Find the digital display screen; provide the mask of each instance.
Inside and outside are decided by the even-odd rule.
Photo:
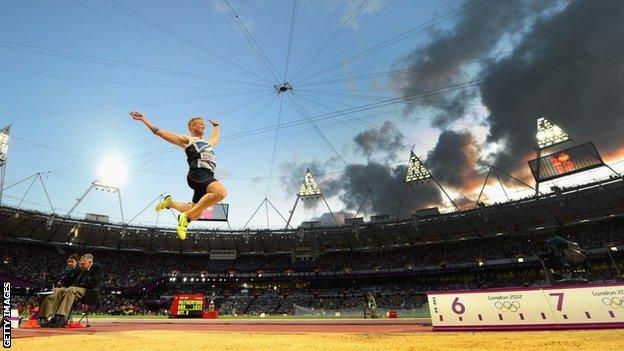
[[[198,220],[203,221],[228,221],[228,216],[229,204],[220,203],[210,207],[203,211]]]
[[[203,307],[203,300],[192,300],[188,301],[180,300],[178,306],[178,314],[188,314],[189,311],[202,311]]]
[[[169,314],[170,317],[201,317],[203,312],[205,297],[203,294],[179,294],[175,295],[171,303]]]
[[[545,156],[529,161],[530,168],[535,179],[540,182],[549,180],[598,167],[604,165],[603,160],[592,142],[562,150],[549,155]]]

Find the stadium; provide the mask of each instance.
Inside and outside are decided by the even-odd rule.
[[[320,5],[297,0],[279,2],[278,10],[259,3],[217,1],[209,5],[124,3],[106,0],[99,4],[73,0],[60,12],[12,3],[6,9],[25,11],[24,18],[69,17],[89,22],[94,18],[116,28],[110,39],[132,45],[131,33],[152,39],[162,52],[176,51],[209,58],[217,69],[200,74],[105,58],[113,51],[104,41],[100,57],[0,40],[0,44],[29,58],[19,70],[17,53],[0,67],[22,75],[32,53],[90,61],[57,66],[80,71],[92,63],[176,75],[185,79],[213,79],[209,74],[222,74],[206,106],[190,98],[165,98],[179,80],[151,80],[136,73],[137,80],[162,90],[158,100],[104,105],[59,107],[51,101],[39,108],[1,111],[0,132],[0,272],[3,281],[4,347],[19,349],[170,350],[221,349],[292,350],[499,350],[620,349],[624,315],[624,188],[621,134],[623,123],[621,48],[613,45],[624,30],[620,2],[506,3],[463,1],[428,6],[369,0]],[[212,190],[208,183],[196,201],[192,179],[193,201],[174,200],[190,194],[179,163],[167,159],[173,154],[155,141],[159,137],[168,141],[166,131],[189,119],[169,111],[167,106],[219,110],[206,122],[210,148],[223,133],[217,149],[221,170],[201,152],[198,157],[228,190],[183,226],[179,214],[190,215]],[[210,8],[211,15],[228,18],[228,28],[255,64],[222,56],[229,43],[201,44],[167,15],[182,12],[197,20]],[[377,38],[366,31],[368,25],[402,20],[403,6],[428,13],[419,25],[399,34],[385,28]],[[289,45],[277,54],[255,21],[273,23],[273,11],[280,13],[281,31]],[[256,77],[274,84],[256,83],[261,95],[242,96],[235,80]],[[491,35],[502,41],[486,49],[460,48],[459,42],[476,35],[480,44]],[[157,127],[133,109],[155,104],[149,114],[175,115],[176,123],[164,119]],[[392,51],[391,44],[414,45],[420,32],[428,39],[423,47]],[[69,112],[93,112],[93,121],[76,119],[63,126]],[[65,88],[67,93],[89,100],[91,87]],[[385,82],[360,83],[382,77],[395,84],[392,89],[366,90]],[[103,86],[122,84],[110,71],[98,79]],[[562,31],[540,44],[526,45],[540,34]],[[361,68],[352,62],[385,49],[387,56],[369,58]],[[119,153],[107,158],[107,145],[123,139]],[[468,31],[476,19],[495,33]],[[127,131],[139,128],[133,119],[147,125],[150,136]],[[182,139],[189,165],[194,168],[189,150],[193,139]],[[78,77],[44,72],[54,82]],[[516,102],[497,95],[511,86]],[[103,27],[84,25],[85,31],[95,35]],[[397,69],[401,57],[410,57],[407,68]],[[363,50],[351,48],[351,41],[362,40]],[[352,30],[350,41],[334,41]],[[66,128],[86,134],[67,137]],[[588,75],[596,80],[574,86]],[[344,71],[336,76],[326,74],[339,67]],[[120,154],[130,161],[130,168],[117,158]],[[600,16],[581,16],[591,10]],[[339,59],[339,66],[324,66]],[[586,33],[580,38],[575,25]]]

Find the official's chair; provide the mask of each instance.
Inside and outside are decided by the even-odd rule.
[[[99,304],[99,297],[100,293],[99,289],[87,289],[84,297],[76,300],[73,305],[68,317],[68,321],[67,328],[78,328],[83,327],[81,323],[84,318],[86,322],[85,327],[90,327],[88,315],[96,309]],[[76,309],[81,307],[79,306],[83,306],[81,310],[82,314],[78,322],[74,323],[73,320],[73,314]]]

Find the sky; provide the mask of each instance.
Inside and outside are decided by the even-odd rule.
[[[229,223],[232,228],[280,228],[292,208],[305,171],[310,168],[338,221],[355,214],[362,204],[362,215],[387,214],[405,217],[417,209],[435,206],[447,209],[451,204],[433,183],[408,186],[403,181],[410,153],[413,149],[460,208],[474,205],[490,164],[532,185],[526,162],[535,155],[535,118],[541,114],[570,134],[576,144],[592,141],[615,170],[622,171],[621,132],[624,128],[623,2],[619,1],[409,1],[405,0],[147,1],[98,0],[12,1],[0,2],[0,127],[12,125],[5,188],[40,171],[56,213],[65,215],[101,172],[103,162],[113,156],[121,160],[119,166],[105,166],[115,179],[124,179],[119,187],[125,221],[134,224],[173,226],[175,217],[170,213],[155,214],[150,204],[162,194],[171,194],[176,200],[189,201],[192,195],[184,177],[188,167],[182,150],[164,142],[128,116],[128,111],[141,111],[161,128],[185,135],[188,118],[198,115],[220,121],[222,136],[217,146],[217,177],[228,190]],[[2,204],[51,212],[41,183],[28,180],[5,190]],[[114,193],[90,192],[71,215],[82,218],[87,212],[109,215],[114,222],[122,220],[117,198]],[[484,198],[488,204],[528,195],[533,191],[510,177],[501,177],[506,192],[492,179],[485,187]],[[293,214],[293,224],[315,219],[330,223],[332,218],[322,200],[300,202]],[[600,169],[544,184],[545,192],[554,184],[574,184],[610,175],[608,169]],[[223,229],[226,224],[202,222],[194,226]],[[288,83],[293,89],[281,94],[274,88]],[[262,203],[265,198],[281,213]]]

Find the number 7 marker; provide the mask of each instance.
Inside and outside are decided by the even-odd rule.
[[[555,308],[559,311],[563,311],[562,310],[563,303],[564,293],[549,293],[550,296],[556,296],[558,297],[557,304],[557,308]]]

